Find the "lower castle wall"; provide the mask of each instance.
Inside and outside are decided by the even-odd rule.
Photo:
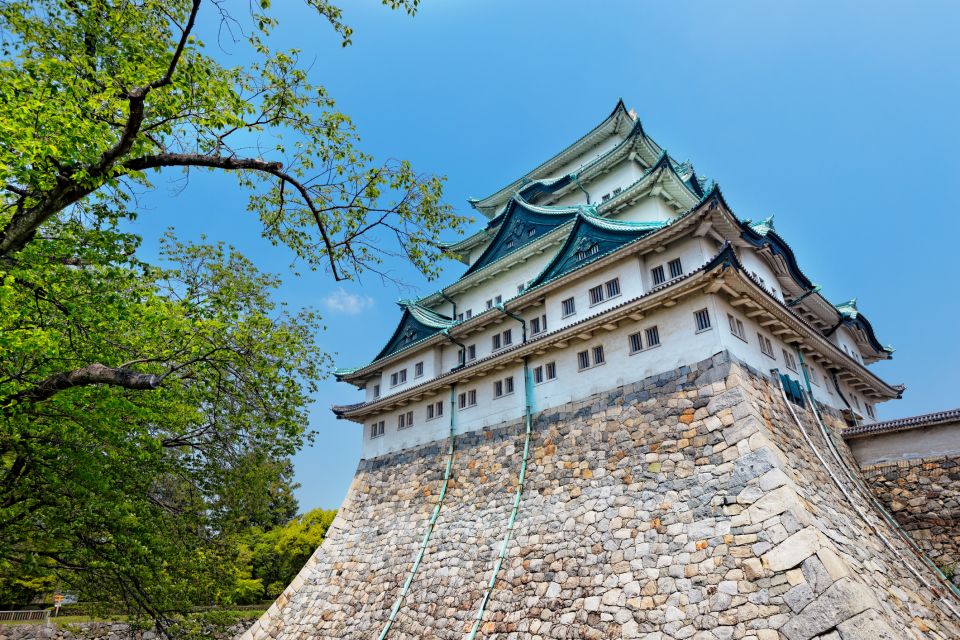
[[[957,572],[960,561],[960,456],[941,456],[930,458],[921,458],[862,467],[862,472],[867,482],[899,523],[924,550],[934,562],[960,583],[960,576]]]
[[[477,636],[529,640],[553,638],[621,638],[719,640],[880,640],[960,637],[957,620],[929,573],[876,514],[832,459],[810,411],[796,408],[807,437],[794,421],[774,382],[724,354],[535,415],[527,480],[511,544]],[[438,496],[446,463],[446,440],[360,462],[351,490],[324,542],[292,584],[243,639],[377,638],[409,572]],[[523,448],[522,421],[458,436],[451,483],[425,555],[388,638],[465,638],[475,619],[511,510]],[[838,435],[842,421],[828,415],[831,430]],[[857,468],[843,443],[839,443],[848,465]]]

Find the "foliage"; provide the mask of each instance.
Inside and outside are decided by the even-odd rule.
[[[236,586],[229,599],[231,604],[245,604],[276,598],[297,574],[321,543],[336,514],[334,510],[315,509],[301,516],[294,518],[284,525],[266,530],[254,527],[239,538],[235,563]]]
[[[300,51],[272,51],[268,34],[277,23],[266,0],[251,6],[245,18],[229,14],[226,2],[188,0],[10,0],[0,3],[0,185],[5,184],[3,212],[0,216],[0,257],[15,254],[33,238],[42,224],[69,206],[85,208],[105,203],[114,211],[124,211],[131,193],[148,184],[149,175],[167,168],[235,171],[242,187],[250,192],[249,209],[261,218],[267,238],[287,245],[310,267],[324,265],[336,279],[351,278],[370,268],[385,274],[381,266],[384,255],[401,255],[428,274],[433,274],[440,232],[465,222],[441,202],[442,178],[417,174],[407,161],[392,160],[378,164],[358,147],[354,125],[322,87],[312,84],[300,62]],[[235,42],[254,58],[247,66],[227,67],[208,54],[193,32],[202,8],[221,21],[220,32],[235,34]],[[340,10],[324,0],[306,2],[331,24],[346,45],[352,32],[343,22]],[[415,12],[417,0],[384,0],[389,6]]]
[[[389,277],[384,258],[399,254],[429,276],[434,274],[440,232],[465,222],[441,202],[442,178],[416,173],[405,160],[378,162],[359,149],[355,128],[322,87],[311,83],[296,51],[274,51],[269,36],[277,22],[267,0],[237,4],[245,13],[233,16],[221,0],[0,0],[0,359],[0,583],[31,592],[50,587],[83,592],[86,598],[161,621],[196,604],[250,599],[256,592],[275,593],[330,525],[322,512],[280,527],[294,514],[289,457],[305,440],[309,397],[330,363],[313,342],[320,320],[311,310],[291,312],[272,300],[279,281],[221,242],[188,245],[166,236],[159,265],[138,258],[134,196],[160,171],[210,170],[234,173],[268,239],[288,246],[299,261],[341,280],[370,271]],[[229,66],[208,53],[193,31],[200,19],[216,24],[253,58],[246,66]],[[352,33],[338,8],[324,0],[305,0],[347,45]],[[383,0],[388,7],[414,13],[419,0]]]

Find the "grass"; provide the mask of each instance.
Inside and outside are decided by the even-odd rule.
[[[195,620],[211,622],[217,625],[227,625],[237,622],[259,618],[267,610],[231,610],[230,609],[191,614],[187,617]],[[81,615],[63,615],[55,617],[51,614],[50,621],[60,627],[71,624],[93,622],[124,622],[128,621],[128,616],[115,616],[110,618]],[[21,621],[0,621],[0,625],[36,625],[43,624],[44,620],[25,620]]]

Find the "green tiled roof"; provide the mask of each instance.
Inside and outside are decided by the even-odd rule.
[[[410,300],[401,300],[397,303],[405,310],[396,329],[390,339],[373,360],[375,361],[409,347],[455,324],[453,319],[443,316]]]
[[[532,287],[561,276],[592,262],[628,243],[666,226],[665,222],[630,222],[609,220],[587,213],[579,213],[564,244],[546,268],[529,284]]]
[[[596,210],[590,205],[539,207],[528,203],[517,195],[509,202],[505,211],[502,215],[502,221],[492,241],[474,263],[463,273],[466,276],[515,251],[570,220],[582,210]]]

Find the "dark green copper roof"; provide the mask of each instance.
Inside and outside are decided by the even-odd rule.
[[[388,342],[373,360],[373,362],[397,352],[425,339],[455,324],[452,319],[425,308],[413,301],[402,300],[397,303],[405,310],[396,329]]]
[[[563,275],[588,264],[630,242],[649,234],[665,226],[665,222],[628,222],[608,220],[588,213],[579,213],[565,242],[553,259],[540,274],[528,286],[533,287]]]
[[[509,203],[502,216],[502,221],[493,239],[478,259],[465,271],[464,277],[519,249],[569,221],[583,209],[592,209],[591,205],[583,205],[556,207],[540,207],[531,205],[517,195]]]

